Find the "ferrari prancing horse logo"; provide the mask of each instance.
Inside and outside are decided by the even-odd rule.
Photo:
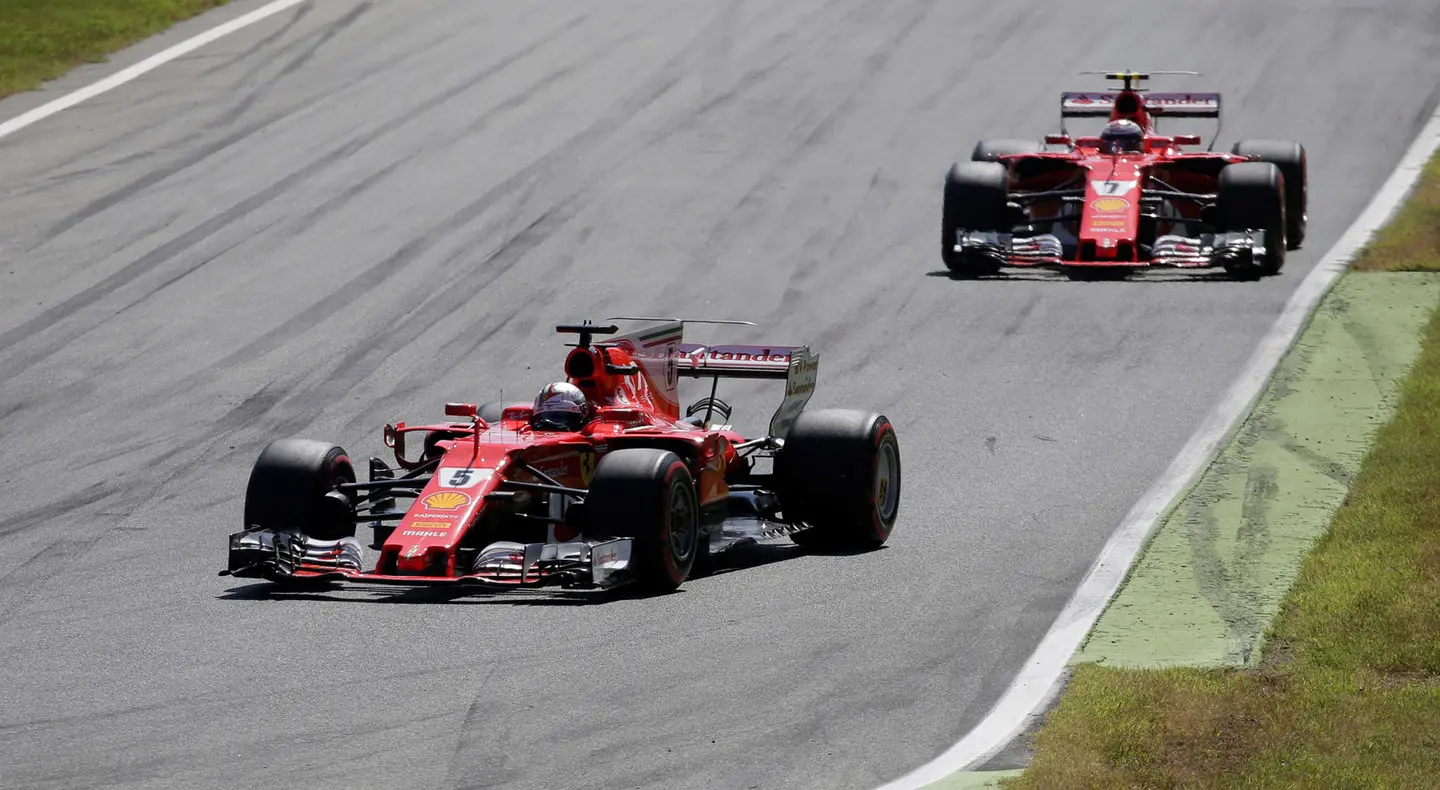
[[[598,453],[591,451],[584,451],[579,453],[579,462],[581,478],[584,485],[588,487],[590,485],[598,460]]]

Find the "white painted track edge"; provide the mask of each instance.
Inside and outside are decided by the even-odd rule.
[[[876,790],[916,790],[956,772],[982,765],[1006,746],[1039,716],[1059,691],[1060,680],[1070,660],[1121,585],[1150,534],[1173,503],[1190,490],[1258,400],[1278,364],[1293,345],[1314,310],[1378,228],[1388,221],[1412,191],[1429,159],[1440,146],[1440,110],[1436,109],[1369,204],[1299,285],[1274,324],[1256,348],[1244,370],[1158,480],[1133,507],[1109,539],[1078,588],[1007,689],[981,722],[934,760]]]
[[[266,5],[209,29],[122,70],[13,118],[0,124],[0,139],[83,102],[127,83],[157,68],[216,40],[309,0],[276,0]]]

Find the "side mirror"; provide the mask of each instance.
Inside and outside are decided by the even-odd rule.
[[[1045,143],[1051,145],[1063,145],[1070,146],[1072,141],[1071,137],[1067,134],[1047,134],[1044,139]]]
[[[1185,134],[1183,135],[1174,135],[1172,139],[1175,145],[1201,145],[1201,136],[1193,134]]]
[[[445,414],[449,416],[473,418],[477,415],[477,405],[472,403],[447,403],[445,407]]]

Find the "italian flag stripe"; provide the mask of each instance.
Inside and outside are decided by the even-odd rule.
[[[669,328],[647,335],[642,335],[638,336],[638,340],[647,347],[660,344],[681,336],[682,334],[681,328]]]

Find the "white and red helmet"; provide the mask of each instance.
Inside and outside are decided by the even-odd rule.
[[[551,383],[544,387],[534,401],[531,423],[532,428],[537,431],[570,432],[577,431],[590,422],[592,413],[591,405],[583,392],[575,385],[565,382]]]

